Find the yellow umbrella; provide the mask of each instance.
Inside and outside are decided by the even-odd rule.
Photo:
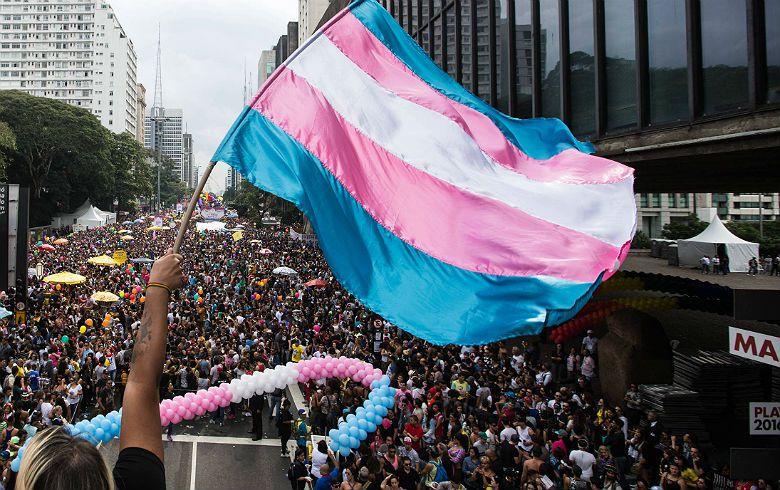
[[[147,231],[157,231],[168,230],[169,228],[170,227],[162,226],[151,226],[147,228]]]
[[[66,245],[70,242],[66,239],[64,238],[55,239],[53,243],[56,245]]]
[[[62,272],[47,276],[43,280],[48,283],[61,284],[66,284],[70,285],[83,283],[86,281],[86,277],[76,274],[69,272]]]
[[[120,237],[120,240],[125,241],[130,241],[134,239],[134,237],[130,235],[125,235]]]
[[[117,262],[113,258],[106,255],[100,255],[102,256],[93,257],[88,259],[88,263],[93,265],[104,266],[118,266]]]
[[[119,230],[118,233],[123,234],[127,234],[132,233],[132,231],[127,229],[121,229],[123,230]]]
[[[105,302],[112,303],[118,301],[119,297],[116,295],[107,291],[101,291],[99,292],[95,292],[91,297],[91,299],[97,302]]]

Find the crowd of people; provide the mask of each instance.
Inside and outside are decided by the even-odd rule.
[[[409,335],[366,309],[336,282],[316,244],[293,239],[282,228],[256,229],[242,220],[229,220],[227,228],[242,227],[242,234],[190,231],[182,249],[187,286],[173,294],[169,305],[167,355],[159,388],[162,399],[227,382],[244,374],[315,356],[347,356],[369,361],[389,375],[397,392],[395,405],[373,435],[348,457],[331,453],[324,436],[365,400],[369,389],[347,379],[320,380],[300,385],[308,410],[294,413],[283,389],[270,395],[270,415],[275,417],[285,454],[287,437],[297,442],[287,474],[292,488],[368,490],[433,488],[570,490],[648,488],[657,484],[665,490],[696,488],[772,488],[772,482],[731,482],[726,471],[715,467],[692,435],[668,433],[654,411],[644,411],[637,386],[630,386],[623,400],[607,400],[599,395],[598,340],[591,330],[583,339],[563,346],[528,338],[473,347],[437,347]],[[45,275],[65,270],[86,276],[86,283],[75,285],[50,284],[37,277],[30,278],[25,311],[0,320],[0,378],[4,392],[3,418],[0,424],[0,461],[6,481],[10,462],[27,437],[48,426],[67,424],[121,407],[133,348],[134,331],[139,327],[150,264],[137,260],[159,258],[173,241],[175,230],[148,231],[150,220],[139,223],[107,226],[83,231],[55,230],[43,240],[46,245],[63,236],[69,241],[49,251],[31,245],[30,265],[41,263]],[[261,438],[264,400],[254,398],[211,414],[218,424],[248,424],[244,412],[253,414],[253,437]],[[132,261],[112,268],[88,265],[88,258],[123,248]],[[106,290],[121,296],[115,303],[94,302],[92,293]],[[0,292],[0,304],[13,311],[15,291]],[[295,273],[273,274],[278,266],[290,267]]]

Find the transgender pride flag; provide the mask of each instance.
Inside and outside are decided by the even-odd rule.
[[[275,71],[232,127],[213,158],[235,167],[253,184],[296,204],[310,218],[325,256],[339,282],[368,307],[410,333],[437,344],[480,344],[534,332],[571,318],[583,306],[599,283],[615,271],[628,249],[636,223],[632,168],[587,154],[591,146],[576,140],[566,126],[557,119],[518,120],[504,115],[461,87],[438,67],[375,0],[357,0],[337,16]]]

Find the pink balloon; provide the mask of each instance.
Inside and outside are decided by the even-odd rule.
[[[218,387],[224,391],[228,391],[229,393],[229,389],[230,385],[227,383],[221,383]]]
[[[195,411],[195,412],[197,416],[201,416],[205,414],[206,410],[206,408],[200,405],[198,405]]]
[[[195,397],[195,394],[191,392],[187,392],[184,396],[185,400],[190,400]]]
[[[212,402],[210,402],[207,408],[209,412],[213,412],[214,411],[218,408],[217,405]]]
[[[203,391],[201,395],[202,398],[208,401],[212,401],[214,397],[213,393],[208,391]]]
[[[177,405],[176,409],[176,413],[181,416],[183,417],[185,413],[188,410],[182,405]]]
[[[320,325],[314,325],[313,330],[318,333],[321,329]]]
[[[174,414],[174,415],[170,420],[171,423],[176,424],[180,423],[182,421],[182,417],[178,414]]]
[[[196,409],[198,405],[194,401],[190,401],[187,406],[187,409],[192,412],[194,412]]]
[[[174,409],[170,408],[169,408],[167,409],[166,410],[165,415],[169,420],[173,418],[175,414],[175,413]]]
[[[161,426],[164,427],[168,425],[169,425],[170,422],[168,418],[164,416],[162,416],[161,419]]]
[[[193,412],[189,410],[186,410],[183,416],[184,419],[187,420],[192,420],[195,416]]]

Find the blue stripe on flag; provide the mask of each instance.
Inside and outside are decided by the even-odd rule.
[[[348,6],[354,14],[379,41],[383,43],[401,61],[424,81],[447,97],[482,113],[493,121],[507,139],[527,155],[536,159],[548,159],[565,150],[573,148],[586,153],[594,153],[594,148],[590,143],[578,141],[563,122],[554,118],[518,119],[505,115],[465,89],[437,66],[422,49],[375,0],[357,0]]]
[[[325,257],[339,282],[369,308],[408,332],[436,344],[483,344],[511,337],[538,333],[544,327],[548,310],[567,310],[589,295],[591,284],[539,277],[515,277],[488,275],[464,270],[444,263],[414,248],[377,223],[320,162],[299,143],[255,110],[244,110],[213,158],[231,164],[254,185],[296,204],[312,222]]]

